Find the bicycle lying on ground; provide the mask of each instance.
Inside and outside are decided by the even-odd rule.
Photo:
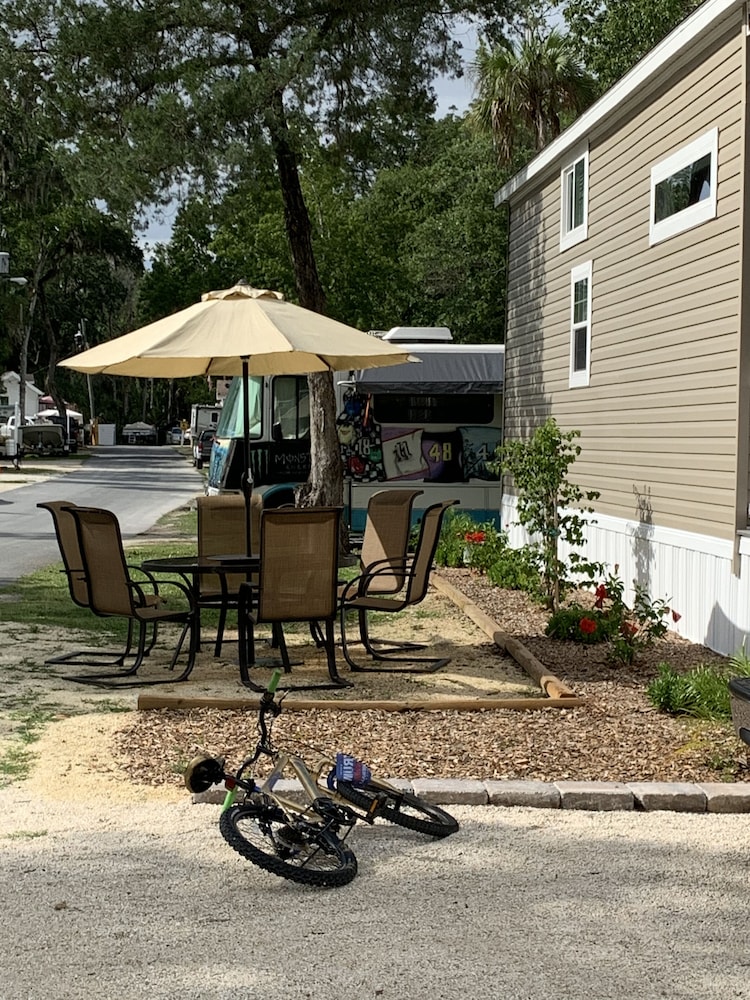
[[[359,819],[372,824],[378,817],[439,839],[458,831],[458,822],[444,810],[373,775],[365,763],[340,752],[335,759],[322,755],[312,769],[297,755],[276,749],[270,740],[273,721],[280,714],[282,698],[274,698],[282,671],[275,671],[260,701],[258,720],[259,739],[253,754],[245,758],[235,774],[225,772],[225,758],[201,755],[193,759],[185,771],[185,785],[196,794],[224,781],[227,792],[220,817],[220,831],[231,847],[248,860],[271,873],[304,884],[325,887],[344,886],[358,873],[355,854],[343,843]],[[302,794],[284,794],[277,788],[280,778],[294,775],[298,780]],[[271,771],[258,783],[251,771],[262,756],[271,759]]]

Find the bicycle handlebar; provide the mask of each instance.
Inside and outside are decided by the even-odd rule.
[[[274,696],[281,678],[282,672],[280,669],[275,669],[270,678],[266,689],[263,693],[260,700],[258,725],[260,730],[261,736],[260,746],[266,747],[268,739],[268,730],[265,719],[266,714],[270,711],[273,717],[277,716],[281,712],[281,707],[279,703],[275,702]]]

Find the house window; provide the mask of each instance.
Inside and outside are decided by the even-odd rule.
[[[560,249],[563,250],[587,238],[588,174],[588,150],[564,167],[561,173],[561,222]]]
[[[718,141],[718,129],[713,129],[654,166],[651,171],[650,244],[654,244],[716,217]]]
[[[569,384],[571,388],[589,386],[591,347],[591,306],[592,284],[592,263],[588,262],[573,269],[571,273],[571,324]]]

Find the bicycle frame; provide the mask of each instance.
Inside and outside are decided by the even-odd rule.
[[[235,776],[225,775],[227,791],[222,808],[223,813],[235,803],[238,791],[264,796],[272,800],[286,812],[326,828],[334,824],[348,827],[346,836],[358,819],[358,815],[343,799],[321,782],[321,776],[325,768],[333,765],[332,761],[322,757],[313,774],[300,756],[274,750],[270,744],[264,709],[269,710],[276,716],[281,708],[272,699],[281,676],[281,670],[275,670],[261,700],[259,719],[261,735],[254,754],[245,760]],[[263,754],[273,760],[273,767],[260,784],[252,777],[248,780],[241,777],[243,770],[253,765]],[[293,795],[279,794],[274,788],[291,771],[300,783],[305,801],[301,802]]]

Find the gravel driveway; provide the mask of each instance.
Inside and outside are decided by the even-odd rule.
[[[104,798],[87,803],[45,800],[29,783],[0,791],[0,967],[2,1000],[74,1000],[113,996],[119,1000],[306,1000],[310,998],[408,1000],[574,1000],[750,998],[750,969],[745,938],[748,912],[748,819],[742,816],[611,813],[456,807],[462,830],[440,843],[385,825],[356,827],[350,841],[359,859],[359,876],[343,890],[313,890],[295,886],[247,864],[225,844],[217,828],[218,807],[159,801],[113,805]]]

